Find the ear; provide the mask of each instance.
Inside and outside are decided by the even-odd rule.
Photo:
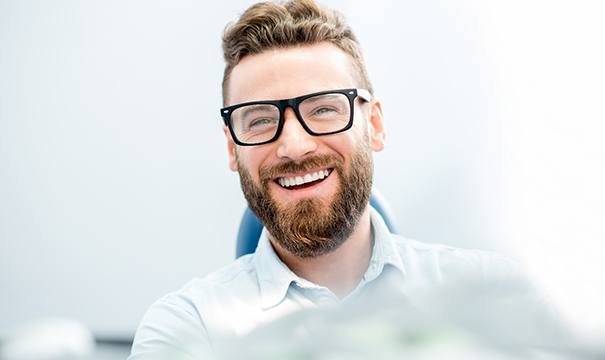
[[[229,163],[229,168],[234,172],[238,170],[236,156],[235,151],[235,143],[234,143],[228,128],[225,126],[223,126],[223,130],[226,138],[228,151]]]
[[[368,127],[370,139],[371,149],[376,152],[382,151],[385,146],[385,141],[386,135],[384,127],[383,118],[383,114],[381,104],[379,101],[375,100],[372,104],[370,115],[368,123]]]

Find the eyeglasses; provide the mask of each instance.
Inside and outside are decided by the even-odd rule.
[[[373,98],[367,89],[351,89],[332,90],[313,93],[289,99],[256,101],[238,104],[223,108],[220,110],[224,123],[228,127],[234,141],[238,145],[248,146],[265,144],[275,141],[280,135],[283,128],[285,117],[285,111],[287,107],[292,108],[299,122],[308,133],[315,136],[335,134],[350,129],[353,123],[354,113],[354,99],[359,96],[363,100],[369,102]]]

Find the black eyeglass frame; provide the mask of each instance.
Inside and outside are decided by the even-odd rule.
[[[352,127],[354,116],[354,100],[359,97],[367,102],[371,101],[372,97],[371,93],[365,89],[350,88],[344,89],[330,90],[312,93],[288,99],[276,100],[266,100],[246,102],[226,107],[219,109],[225,125],[229,128],[233,140],[237,145],[244,146],[255,146],[270,143],[277,140],[281,134],[285,120],[285,110],[289,107],[293,109],[297,119],[308,134],[315,136],[320,136],[336,134],[347,130]],[[350,117],[346,126],[339,130],[325,133],[317,133],[310,129],[305,122],[299,110],[299,104],[308,98],[327,94],[342,94],[348,97],[350,108]],[[275,134],[271,139],[257,143],[244,143],[239,140],[236,135],[231,124],[231,115],[233,111],[239,108],[250,105],[264,105],[262,104],[275,105],[279,110],[279,115],[278,126]]]

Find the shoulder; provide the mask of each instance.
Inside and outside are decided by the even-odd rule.
[[[225,310],[234,300],[256,292],[257,282],[254,268],[253,255],[246,255],[226,266],[200,278],[195,278],[178,290],[165,295],[153,303],[146,312],[137,330],[133,346],[133,354],[145,353],[162,354],[166,351],[177,351],[181,349],[186,349],[193,354],[200,354],[208,350],[215,334],[217,318],[224,318]]]
[[[437,243],[427,243],[393,234],[392,239],[401,256],[406,268],[431,270],[440,278],[463,277],[485,278],[494,279],[505,277],[516,277],[521,275],[523,271],[519,262],[512,258],[495,252],[475,249],[465,249]]]
[[[256,269],[254,265],[254,254],[248,254],[237,259],[225,266],[214,271],[206,276],[199,278],[195,278],[188,282],[180,291],[181,293],[188,294],[194,294],[198,292],[214,288],[217,289],[224,289],[239,286],[241,283],[256,279]]]
[[[192,279],[180,289],[166,295],[158,300],[158,303],[169,303],[183,307],[195,312],[199,313],[201,307],[206,308],[226,303],[230,299],[253,294],[258,292],[258,283],[256,271],[254,264],[254,254],[249,254],[239,258],[227,265],[214,271],[206,276]]]

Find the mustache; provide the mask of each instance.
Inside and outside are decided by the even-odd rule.
[[[334,155],[329,155],[317,155],[306,158],[299,162],[289,161],[272,166],[262,167],[259,172],[260,181],[263,185],[285,173],[290,173],[307,172],[319,168],[325,168],[329,167],[333,168],[339,172],[342,172],[343,162],[340,158]]]

